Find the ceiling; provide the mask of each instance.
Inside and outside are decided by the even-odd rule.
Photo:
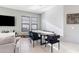
[[[44,12],[45,12],[51,8],[55,6],[56,5],[3,5],[0,7],[4,7],[13,9],[25,11],[36,13],[40,14]]]

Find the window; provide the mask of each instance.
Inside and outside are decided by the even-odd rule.
[[[21,26],[21,30],[22,32],[26,32],[30,30],[30,17],[26,16],[22,16]]]
[[[38,17],[34,17],[26,16],[22,16],[21,27],[21,31],[23,32],[27,32],[31,30],[37,30],[38,28]]]
[[[31,17],[31,30],[37,30],[38,28],[38,18],[36,17]]]

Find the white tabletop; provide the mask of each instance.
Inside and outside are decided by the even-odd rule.
[[[43,35],[54,35],[54,33],[45,31],[39,30],[34,30],[32,31]]]

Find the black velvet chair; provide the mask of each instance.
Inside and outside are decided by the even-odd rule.
[[[29,31],[29,37],[32,38],[32,31]]]
[[[46,42],[45,46],[46,48],[46,44],[49,43],[51,44],[51,52],[53,52],[53,44],[58,43],[58,49],[60,49],[60,40],[57,39],[60,38],[60,35],[49,36],[48,34],[47,39],[45,39],[45,44]]]
[[[29,36],[33,41],[33,48],[34,46],[34,41],[40,40],[41,38],[41,36],[39,37],[38,33],[36,33],[31,31],[29,32]]]

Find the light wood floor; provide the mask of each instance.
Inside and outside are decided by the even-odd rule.
[[[50,45],[48,44],[46,48],[43,44],[42,47],[39,42],[35,42],[35,47],[33,49],[32,44],[32,42],[30,42],[30,38],[21,38],[17,44],[16,48],[17,46],[19,49],[19,53],[50,53]],[[54,52],[52,53],[79,53],[79,44],[72,43],[68,42],[61,42],[60,46],[60,50],[58,50],[58,48],[57,44],[54,44],[54,49],[53,47]]]

